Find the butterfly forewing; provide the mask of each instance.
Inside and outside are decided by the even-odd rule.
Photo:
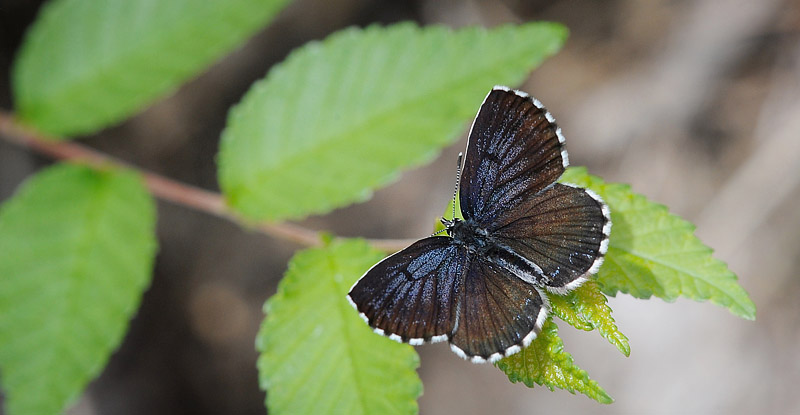
[[[358,310],[374,330],[396,340],[418,344],[425,342],[445,340],[453,328],[456,296],[463,291],[461,287],[467,261],[467,252],[463,247],[455,245],[450,237],[438,236],[423,239],[373,266],[352,288],[348,296]]]
[[[556,181],[564,171],[567,164],[566,154],[563,150],[563,137],[547,111],[525,94],[496,86],[486,97],[477,115],[470,132],[465,162],[460,187],[460,203],[463,216],[480,224],[489,224],[511,206],[512,201],[531,197]]]

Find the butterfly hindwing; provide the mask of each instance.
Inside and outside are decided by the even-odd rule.
[[[496,361],[505,356],[512,354],[529,345],[541,328],[547,315],[547,307],[544,298],[536,287],[514,276],[506,270],[480,257],[472,257],[464,277],[463,288],[458,305],[457,323],[450,338],[451,347],[457,354],[474,362]]]
[[[460,286],[467,262],[467,252],[463,247],[454,244],[452,238],[440,236],[423,239],[376,264],[352,287],[348,297],[359,312],[374,330],[395,340],[416,344],[446,340],[452,329],[455,321],[456,297],[462,290]]]
[[[598,196],[589,190],[562,184],[556,184],[534,197],[514,205],[489,230],[498,243],[539,266],[544,277],[542,283],[556,292],[565,292],[579,285],[588,276],[597,272],[607,251],[611,224],[608,208]]]
[[[516,200],[529,198],[556,181],[568,164],[567,155],[563,148],[564,139],[553,118],[538,101],[523,93],[496,86],[487,96],[482,104],[470,131],[465,162],[460,185],[460,206],[465,219],[470,219],[480,224],[489,224]]]

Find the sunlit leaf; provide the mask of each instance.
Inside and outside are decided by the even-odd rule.
[[[576,365],[571,355],[565,351],[563,344],[557,333],[557,326],[549,318],[536,339],[527,347],[516,353],[497,362],[496,366],[505,372],[511,382],[521,382],[530,388],[536,384],[548,387],[551,391],[557,388],[566,390],[572,393],[578,392],[602,403],[612,403],[613,399],[599,386],[597,382],[589,378],[588,374]]]
[[[638,298],[649,298],[654,295],[667,301],[672,301],[681,296],[697,300],[707,300],[727,308],[735,315],[748,319],[755,319],[755,306],[726,264],[712,257],[712,249],[703,244],[694,234],[695,227],[690,223],[668,212],[665,206],[647,200],[644,196],[634,193],[627,185],[603,182],[600,178],[588,174],[584,168],[570,168],[560,180],[588,187],[600,195],[609,206],[613,224],[608,253],[597,279],[603,292],[612,296],[619,292],[628,293]]]
[[[576,289],[564,295],[548,293],[552,313],[576,328],[587,331],[597,329],[600,334],[621,351],[624,355],[629,356],[630,348],[627,337],[619,331],[611,314],[611,310],[607,303],[607,298],[600,290],[596,282],[588,281]]]

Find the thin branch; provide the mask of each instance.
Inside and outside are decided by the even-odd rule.
[[[110,166],[119,166],[134,170],[141,174],[149,191],[160,199],[229,220],[244,227],[255,229],[270,236],[286,240],[307,246],[319,246],[322,242],[320,232],[290,223],[248,223],[229,208],[220,194],[167,178],[158,174],[141,169],[126,162],[72,141],[58,141],[17,123],[11,114],[0,111],[0,136],[7,141],[32,150],[55,159],[82,163],[94,168],[101,169]],[[375,248],[388,252],[394,252],[410,244],[410,240],[390,239],[366,239]]]

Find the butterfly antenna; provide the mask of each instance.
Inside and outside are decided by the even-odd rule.
[[[454,190],[453,195],[453,210],[452,214],[451,219],[455,220],[456,210],[456,203],[458,191],[460,183],[462,167],[463,156],[463,152],[459,152],[457,160],[457,170],[456,181]]]
[[[441,222],[446,228],[432,234],[431,236],[436,236],[442,233],[447,231],[449,227],[453,225],[455,221],[456,207],[456,203],[460,180],[461,174],[461,168],[463,157],[463,152],[460,152],[458,156],[456,182],[453,194],[453,207],[452,216],[450,220],[443,217],[441,218]]]

